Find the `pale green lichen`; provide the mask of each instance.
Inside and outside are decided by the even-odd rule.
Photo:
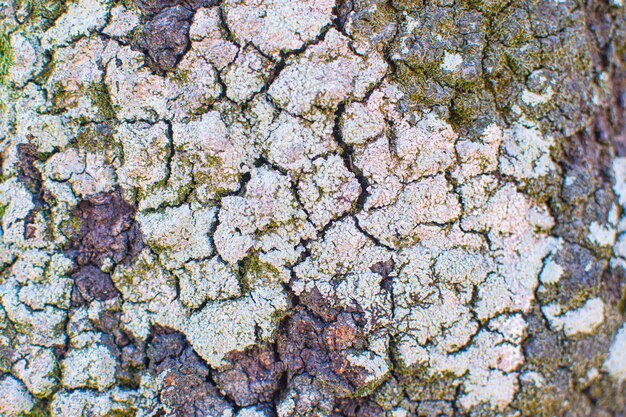
[[[8,34],[5,32],[0,34],[0,85],[6,83],[6,79],[13,61],[13,55]]]
[[[576,165],[576,154],[561,148],[565,137],[587,125],[588,106],[606,106],[610,74],[586,78],[590,54],[574,40],[583,38],[579,7],[564,18],[538,20],[532,7],[470,1],[439,5],[394,0],[389,3],[231,0],[195,11],[189,34],[190,44],[176,68],[163,77],[152,72],[136,45],[151,17],[127,1],[82,0],[68,3],[15,1],[16,18],[29,26],[0,36],[0,79],[7,91],[5,140],[0,205],[2,224],[0,301],[2,305],[0,348],[11,346],[19,357],[2,356],[2,386],[27,415],[142,415],[166,404],[172,370],[152,374],[153,359],[144,356],[128,367],[131,349],[154,355],[155,333],[180,336],[187,355],[198,354],[216,375],[242,351],[253,365],[259,360],[265,370],[283,366],[289,342],[318,333],[307,348],[321,351],[317,385],[302,371],[269,388],[278,416],[325,415],[351,401],[389,416],[462,412],[496,415],[514,412],[560,415],[565,403],[547,391],[554,370],[568,368],[533,344],[540,337],[555,336],[544,345],[571,359],[593,339],[595,353],[572,360],[568,393],[624,379],[620,353],[624,332],[613,302],[608,302],[605,286],[620,278],[595,279],[599,269],[626,267],[625,219],[615,204],[608,213],[599,202],[614,200],[608,186],[586,197],[579,238],[562,237],[567,206],[559,200],[577,178],[568,165]],[[135,230],[142,240],[118,262],[106,258],[85,279],[78,275],[90,241],[73,242],[91,219],[75,217],[79,206],[116,192],[136,205],[130,220],[109,233],[116,237]],[[89,291],[90,279],[101,279],[118,292],[109,300],[69,298]],[[625,160],[614,159],[616,199],[625,207]],[[305,336],[284,333],[299,314],[316,328]],[[589,264],[563,257],[574,241],[591,254]],[[77,259],[75,268],[51,266],[63,251]],[[260,408],[237,404],[238,416],[262,415]],[[255,348],[270,343],[272,357],[254,358]],[[568,5],[554,1],[539,8],[560,14]],[[29,162],[21,144],[33,144],[39,156]],[[53,349],[67,347],[58,364]],[[292,352],[301,362],[314,355]],[[103,219],[115,210],[101,209]]]

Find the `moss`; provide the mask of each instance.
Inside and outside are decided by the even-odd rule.
[[[60,383],[62,379],[61,370],[59,363],[57,362],[55,365],[53,370],[50,376],[53,379],[58,383]]]
[[[70,106],[74,100],[76,95],[69,92],[65,86],[60,82],[55,82],[51,87],[52,95],[51,99],[52,105],[52,109],[53,113],[57,114],[62,112],[66,110],[69,104]]]
[[[392,0],[390,4],[398,10],[405,11],[414,12],[421,9],[425,6],[425,0]]]
[[[455,2],[460,8],[468,10],[480,10],[483,8],[484,4],[483,0],[463,0]]]
[[[124,411],[118,410],[114,410],[107,414],[107,417],[133,417],[137,415],[137,412],[134,410],[122,410]]]
[[[68,0],[13,0],[14,9],[21,11],[20,14],[26,16],[25,23],[36,28],[40,28],[44,30],[52,26],[54,22],[60,15],[66,11]]]
[[[190,83],[190,79],[189,74],[190,74],[190,70],[183,70],[179,69],[175,71],[170,73],[170,78],[174,81],[181,86],[183,86]]]
[[[78,234],[80,230],[82,223],[81,219],[75,216],[70,216],[70,218],[61,222],[60,227],[60,231],[61,229],[63,235],[68,239],[72,239],[72,237]]]
[[[515,60],[515,59],[508,54],[504,53],[506,54],[503,54],[503,59],[505,64],[514,74],[518,74],[519,70],[520,69]]]
[[[138,47],[141,40],[144,37],[145,33],[144,28],[141,24],[133,29],[130,35],[131,43],[134,47]]]
[[[0,34],[0,85],[4,85],[6,82],[6,78],[8,75],[10,67],[13,61],[13,56],[8,35],[5,31],[5,33]]]
[[[97,108],[99,116],[105,119],[111,119],[115,117],[115,113],[111,102],[109,93],[106,86],[102,83],[96,83],[90,85],[87,90],[87,94],[91,101],[93,106]]]
[[[457,387],[463,382],[454,373],[447,371],[431,374],[426,366],[417,366],[412,372],[397,373],[396,376],[400,384],[404,389],[407,397],[414,401],[450,401],[454,400],[457,394]]]
[[[21,417],[49,417],[50,415],[49,411],[48,411],[46,406],[42,404],[40,404],[28,412],[27,413],[23,413],[19,416]]]
[[[449,123],[456,129],[470,124],[472,120],[472,114],[471,110],[466,108],[463,104],[459,104],[458,102],[454,102],[450,108],[450,114]]]
[[[273,280],[271,279],[278,275],[279,271],[272,265],[261,261],[258,254],[256,253],[245,258],[242,262],[242,270],[240,276],[240,288],[243,294],[250,292],[251,284],[259,280],[265,283]]]
[[[99,125],[89,124],[81,128],[78,134],[72,141],[79,149],[91,152],[105,151],[121,152],[119,142],[116,142],[113,136],[110,125],[105,122],[105,123]]]
[[[468,81],[460,78],[454,80],[454,84],[453,86],[456,91],[459,91],[465,93],[473,93],[475,92],[482,87],[479,82],[474,82]]]
[[[619,300],[618,305],[618,310],[622,315],[626,315],[626,288],[622,293],[621,299]]]
[[[370,395],[388,379],[388,375],[384,377],[380,378],[372,381],[356,389],[351,397],[356,398],[366,397],[366,396]]]
[[[133,1],[134,0],[108,0],[109,5],[112,7],[118,6],[122,6],[130,10],[138,10],[135,5]]]
[[[407,60],[407,67],[414,73],[408,78],[413,78],[413,77],[429,79],[430,78],[436,78],[440,73],[439,63],[435,61],[433,62],[425,62],[415,63],[411,60]]]
[[[6,373],[10,372],[12,368],[12,364],[11,360],[8,357],[2,356],[0,358],[0,372]]]

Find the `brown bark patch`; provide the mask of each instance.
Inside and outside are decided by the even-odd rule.
[[[76,268],[72,276],[76,284],[76,290],[72,296],[74,304],[79,304],[84,301],[88,302],[94,299],[105,300],[115,298],[119,293],[110,279],[110,275],[102,270],[123,262],[128,262],[139,253],[143,245],[139,227],[135,220],[135,208],[124,200],[118,191],[92,196],[80,202],[72,213],[78,223],[77,227],[69,232],[69,238],[70,242],[65,254],[76,262]]]
[[[149,364],[149,369],[154,375],[163,377],[163,385],[159,394],[161,404],[168,408],[167,415],[178,417],[187,417],[221,415],[230,408],[228,402],[222,398],[213,384],[209,380],[210,370],[192,348],[183,335],[163,327],[156,326],[153,330],[151,339],[147,349]]]
[[[153,69],[160,73],[166,72],[174,69],[190,46],[189,32],[194,13],[191,9],[186,8],[182,6],[175,6],[164,9],[157,14],[145,24],[142,35],[138,41],[139,48],[144,51]]]
[[[102,268],[107,258],[115,264],[126,261],[138,254],[142,247],[142,240],[138,224],[134,220],[135,208],[124,200],[119,192],[113,192],[92,196],[80,202],[71,214],[80,222],[77,232],[71,238],[71,243],[68,250],[68,255],[76,260],[78,266],[92,265]]]
[[[215,0],[134,0],[135,5],[146,15],[150,16],[154,15],[167,8],[178,6],[182,6],[191,10],[196,10],[201,7],[207,7],[215,5],[219,2]]]
[[[221,390],[239,406],[245,407],[262,403],[270,403],[279,388],[284,366],[277,358],[270,346],[257,347],[245,352],[234,352],[228,355],[227,359],[228,365],[215,374],[215,382]]]

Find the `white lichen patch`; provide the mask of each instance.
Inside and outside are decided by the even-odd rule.
[[[38,66],[38,56],[32,43],[23,34],[16,32],[11,35],[10,40],[11,48],[13,59],[13,63],[9,69],[9,78],[15,83],[19,85],[25,84],[37,70],[41,68],[41,62]]]
[[[377,209],[367,213],[359,214],[359,219],[363,228],[386,244],[395,247],[401,246],[407,242],[414,242],[416,238],[416,232],[420,225],[442,225],[457,220],[461,212],[461,206],[457,197],[453,192],[452,188],[443,176],[438,176],[421,180],[407,185],[399,195],[394,205]]]
[[[86,153],[84,161],[84,169],[80,172],[73,174],[68,181],[75,195],[80,197],[84,197],[101,193],[111,191],[115,188],[115,180],[116,178],[114,166],[106,154],[99,153]]]
[[[266,415],[264,412],[259,410],[254,407],[248,407],[250,408],[245,408],[240,410],[236,415],[238,417],[265,417]]]
[[[107,17],[109,12],[107,2],[103,0],[79,0],[74,3],[70,3],[68,9],[43,36],[42,42],[42,46],[47,49],[55,46],[62,45],[103,27],[107,21]]]
[[[542,134],[537,126],[528,123],[524,120],[516,122],[511,128],[503,130],[503,135],[502,146],[503,154],[500,158],[500,169],[504,174],[512,176],[520,180],[526,180],[546,176],[556,168],[550,154],[550,150],[553,145],[553,138]]]
[[[372,86],[383,77],[387,69],[387,65],[380,54],[375,53],[362,57],[355,54],[349,49],[347,38],[334,29],[329,29],[321,43],[308,47],[303,54],[289,59],[284,70],[279,75],[269,88],[269,94],[278,105],[291,113],[302,115],[309,114],[314,107],[331,109],[349,97],[362,98]]]
[[[74,390],[70,391],[62,390],[55,394],[54,398],[50,406],[50,416],[55,417],[93,415],[103,416],[117,413],[120,414],[132,412],[137,406],[146,405],[142,403],[143,398],[139,395],[119,388],[115,388],[106,392],[100,393],[89,390]]]
[[[411,123],[407,118],[396,115],[393,130],[395,156],[401,161],[397,171],[407,173],[401,177],[403,181],[410,181],[425,176],[430,176],[444,171],[454,163],[454,144],[457,137],[450,125],[431,112],[423,116],[421,120],[415,124]]]
[[[385,103],[384,98],[384,94],[380,91],[375,91],[371,95],[366,103],[354,102],[347,106],[342,118],[341,124],[343,138],[344,142],[351,145],[361,145],[372,139],[382,134],[387,128],[385,117],[382,107]]]
[[[370,102],[381,101],[385,104],[378,104],[376,108],[384,107],[380,118],[393,120],[385,136],[378,134],[383,130],[375,129],[378,138],[362,146],[356,146],[354,164],[363,174],[370,184],[365,209],[384,207],[394,204],[405,184],[413,182],[423,177],[442,173],[453,166],[455,159],[455,142],[458,138],[449,124],[442,120],[432,111],[419,117],[415,114],[400,114],[394,107],[397,103],[396,88],[388,85],[370,96]],[[356,141],[350,137],[349,124],[344,123],[344,136],[348,143],[360,144],[361,140]]]
[[[449,72],[454,72],[458,70],[462,66],[463,62],[463,58],[460,54],[454,53],[450,53],[445,50],[443,60],[441,66],[442,70]]]
[[[48,79],[51,89],[50,106],[65,110],[67,116],[74,118],[83,118],[89,120],[100,120],[108,110],[102,107],[108,105],[106,93],[102,84],[103,73],[101,69],[103,56],[105,52],[106,44],[98,38],[92,39],[82,39],[76,44],[70,47],[57,48],[54,54],[54,69]]]
[[[269,161],[296,175],[303,171],[310,172],[313,168],[312,159],[337,150],[337,145],[332,138],[332,119],[322,116],[311,121],[300,119],[283,111],[269,128],[269,136],[263,145]]]
[[[69,389],[84,388],[90,388],[102,391],[112,386],[115,382],[115,371],[117,363],[115,359],[106,347],[94,345],[85,349],[77,350],[71,350],[61,364],[61,373],[63,386]]]
[[[614,227],[610,225],[604,225],[594,221],[590,223],[588,230],[588,238],[591,242],[600,246],[607,246],[611,247],[615,244],[616,240],[616,231]]]
[[[226,85],[226,93],[228,97],[236,102],[241,103],[247,101],[252,98],[254,94],[260,91],[264,85],[271,72],[272,68],[270,61],[264,57],[251,46],[246,46],[239,54],[237,58],[224,75],[224,81]]]
[[[459,158],[459,166],[454,173],[457,178],[464,180],[477,175],[498,171],[498,158],[503,136],[502,129],[494,123],[488,126],[477,140],[458,140],[455,145],[456,152]]]
[[[38,347],[33,347],[25,351],[25,356],[14,364],[13,371],[19,378],[33,395],[40,397],[48,396],[53,393],[57,383],[57,361],[52,350]]]
[[[185,261],[206,258],[213,254],[213,247],[208,235],[215,221],[216,210],[212,208],[197,208],[184,205],[180,207],[168,209],[161,213],[139,215],[137,219],[141,225],[142,229],[146,236],[146,241],[153,249],[159,253],[162,264],[168,268],[177,268],[182,266]]]
[[[115,38],[122,38],[130,34],[133,29],[139,24],[139,15],[133,10],[121,5],[113,7],[110,11],[110,19],[107,25],[103,28],[102,33]]]
[[[326,232],[323,239],[315,242],[310,248],[311,256],[306,260],[295,267],[297,279],[293,284],[295,293],[299,294],[317,289],[323,296],[332,300],[334,305],[353,308],[361,306],[368,317],[372,316],[375,311],[388,311],[390,307],[390,300],[388,295],[380,286],[382,276],[372,271],[371,267],[377,263],[390,261],[391,255],[386,249],[377,246],[368,238],[356,228],[354,219],[348,218],[334,223]],[[386,321],[382,320],[376,322],[369,320],[366,329],[383,326]]]
[[[10,376],[6,376],[0,380],[0,413],[8,417],[17,417],[29,412],[33,408],[34,404],[33,398],[20,381]]]
[[[44,408],[52,416],[182,414],[180,400],[199,412],[226,417],[335,415],[341,407],[372,407],[388,416],[515,413],[531,387],[541,391],[553,381],[524,356],[538,354],[531,343],[534,315],[543,313],[550,329],[573,344],[615,329],[615,305],[605,295],[604,278],[597,291],[571,294],[582,279],[597,283],[595,259],[614,267],[626,264],[626,157],[613,160],[615,205],[609,188],[593,194],[585,213],[606,200],[608,206],[573,236],[562,218],[563,193],[579,185],[577,170],[560,165],[559,134],[548,130],[552,117],[540,113],[559,106],[563,91],[540,70],[531,73],[526,86],[511,85],[512,112],[490,100],[506,90],[479,87],[497,72],[476,20],[486,12],[461,10],[447,0],[430,32],[417,15],[439,7],[431,4],[411,11],[398,4],[296,0],[228,0],[216,2],[78,0],[65,2],[49,16],[35,16],[35,4],[0,6],[0,18],[11,22],[7,33],[13,61],[0,88],[0,349],[0,415],[15,416]],[[621,327],[600,370],[597,362],[580,374],[586,385],[607,377],[626,380],[626,330]],[[162,68],[148,49],[170,48],[176,37],[175,65]],[[250,389],[251,401],[229,394],[229,384]],[[454,42],[443,39],[454,31],[470,31]],[[542,47],[568,29],[538,40]],[[400,62],[406,52],[417,62]],[[538,115],[523,117],[521,107]],[[569,265],[587,257],[584,265]]]
[[[279,313],[287,308],[289,304],[287,297],[282,288],[271,285],[266,285],[241,298],[208,305],[203,309],[189,316],[168,312],[162,315],[158,320],[163,324],[179,330],[185,334],[196,351],[209,365],[217,367],[223,364],[223,359],[226,354],[233,351],[242,351],[258,342],[269,339],[274,331]]]
[[[561,306],[557,304],[550,304],[541,308],[550,323],[551,327],[558,330],[562,329],[567,336],[571,336],[579,334],[588,334],[593,332],[597,327],[603,323],[604,319],[604,304],[602,300],[598,298],[588,299],[579,309],[563,312]]]
[[[249,170],[249,165],[252,165],[251,157],[253,153],[252,144],[247,143],[247,137],[241,137],[223,121],[219,111],[206,112],[200,119],[184,123],[177,123],[173,125],[173,143],[176,153],[180,158],[181,169],[190,171],[191,178],[186,181],[192,181],[198,184],[195,188],[195,193],[200,201],[206,202],[216,197],[217,193],[234,192],[240,187],[239,182],[242,175]],[[190,184],[181,183],[181,188]]]
[[[20,287],[14,279],[4,281],[0,286],[0,299],[5,312],[8,319],[15,324],[20,326],[20,332],[25,339],[33,341],[31,343],[44,347],[51,347],[56,344],[65,342],[66,337],[62,327],[66,317],[66,312],[62,309],[47,305],[42,310],[32,310],[26,305],[20,302],[19,297]]]
[[[621,207],[626,207],[626,157],[618,157],[613,160],[612,166],[615,179],[614,188],[613,186],[614,191],[617,195],[619,203]]]
[[[239,51],[239,46],[223,38],[220,26],[220,13],[219,8],[201,8],[196,11],[189,33],[190,39],[198,49],[203,52],[203,57],[219,71],[223,70],[228,65],[234,61],[237,56]]]
[[[298,194],[304,208],[308,214],[310,220],[318,229],[324,226],[334,219],[351,210],[360,195],[361,187],[355,175],[346,168],[343,159],[336,155],[332,155],[327,158],[320,158],[315,160],[312,165],[312,172],[303,175],[298,185]]]
[[[539,278],[543,284],[553,284],[558,282],[562,276],[564,271],[563,267],[554,261],[551,260],[544,264],[544,269],[543,269]]]
[[[330,23],[333,17],[331,12],[336,3],[329,0],[303,0],[299,1],[281,0],[255,0],[251,2],[242,0],[227,0],[224,5],[227,24],[241,42],[250,42],[262,50],[265,54],[277,56],[281,52],[286,52],[300,48],[306,43],[313,41],[319,35],[322,28]]]
[[[175,74],[167,78],[153,74],[145,64],[146,60],[143,54],[126,46],[121,47],[117,46],[115,54],[107,61],[105,82],[113,110],[119,119],[129,121],[155,121],[161,118],[172,120],[184,119],[213,103],[222,91],[217,79],[216,69],[203,53],[202,44],[198,42],[193,44],[179,64]]]
[[[626,325],[623,325],[617,333],[608,353],[608,356],[603,365],[603,367],[611,376],[619,381],[626,380]]]
[[[159,116],[167,113],[167,100],[175,95],[168,92],[166,81],[150,72],[148,68],[144,67],[145,59],[141,53],[133,50],[129,47],[121,47],[114,59],[107,64],[105,81],[117,118],[131,122],[140,120],[155,121]]]
[[[236,269],[221,262],[216,256],[206,261],[188,262],[180,269],[174,272],[174,275],[178,277],[179,281],[181,302],[188,308],[192,309],[196,309],[200,307],[206,302],[210,300],[220,300],[224,299],[235,298],[241,295],[240,285]]]
[[[474,336],[472,345],[467,349],[454,354],[447,354],[435,345],[426,349],[415,344],[409,339],[402,339],[400,348],[405,364],[412,364],[419,357],[421,364],[427,364],[429,372],[434,375],[445,372],[451,372],[459,376],[466,374],[465,393],[461,397],[460,402],[464,409],[469,409],[473,406],[485,402],[490,403],[492,407],[502,409],[511,402],[519,387],[517,380],[518,375],[516,371],[523,362],[523,356],[519,344],[524,327],[519,316],[512,316],[500,322],[494,332],[484,330],[479,332]],[[502,327],[511,331],[501,331]],[[420,356],[416,356],[417,352],[421,352]]]
[[[117,171],[118,177],[122,186],[139,189],[142,194],[147,194],[153,185],[166,179],[168,172],[168,159],[170,155],[170,141],[167,135],[167,127],[163,122],[153,125],[143,122],[122,125],[116,130],[115,137],[122,145],[123,163]]]
[[[537,93],[530,91],[526,89],[522,92],[521,99],[525,104],[532,106],[536,106],[550,102],[554,94],[554,92],[551,86],[548,86],[545,91],[541,93]]]
[[[381,338],[382,344],[381,343],[372,350],[377,350],[376,352],[372,351],[368,351],[358,354],[354,354],[347,357],[352,366],[360,367],[366,370],[367,376],[365,380],[365,384],[376,384],[384,380],[390,371],[390,364],[385,353],[388,347],[386,338]],[[380,349],[374,349],[377,347]]]
[[[222,198],[222,206],[218,214],[219,222],[214,234],[214,240],[217,251],[226,262],[232,264],[244,259],[253,250],[257,250],[264,254],[264,259],[277,267],[295,262],[303,249],[299,241],[312,237],[314,229],[308,220],[304,211],[299,207],[291,187],[289,178],[269,169],[260,168],[253,171],[244,196],[231,196]]]
[[[167,117],[176,120],[186,119],[191,115],[202,114],[206,108],[213,104],[223,91],[218,81],[217,68],[204,54],[202,43],[193,42],[190,49],[179,63],[175,73],[167,79],[165,94],[169,99]]]

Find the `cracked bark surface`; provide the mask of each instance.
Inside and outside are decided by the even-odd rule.
[[[438,1],[224,0],[13,0],[0,5],[0,396],[0,416],[44,416],[402,417],[411,416],[619,416],[626,414],[626,71],[626,23],[622,1],[615,0]]]

